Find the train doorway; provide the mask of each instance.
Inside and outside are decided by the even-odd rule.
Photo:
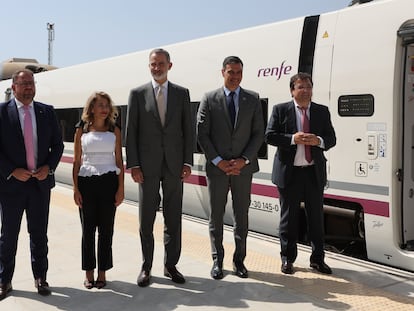
[[[399,34],[403,39],[404,53],[404,77],[403,106],[403,151],[402,186],[402,248],[409,250],[414,251],[414,24],[411,23],[400,29]]]

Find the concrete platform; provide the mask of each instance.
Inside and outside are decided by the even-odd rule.
[[[331,253],[327,254],[326,262],[333,268],[333,275],[328,276],[317,273],[309,268],[309,248],[302,246],[295,266],[297,272],[290,276],[280,273],[279,245],[277,239],[251,233],[248,240],[248,253],[245,264],[249,270],[249,279],[241,279],[231,274],[231,260],[233,249],[233,240],[230,228],[225,231],[226,258],[224,263],[225,275],[223,280],[216,281],[210,278],[211,260],[207,225],[205,221],[183,216],[183,249],[178,268],[188,280],[184,285],[175,284],[163,276],[162,215],[158,215],[155,227],[156,243],[155,257],[151,285],[146,288],[137,287],[136,281],[141,265],[140,241],[138,234],[138,213],[136,204],[124,203],[118,208],[113,246],[114,258],[114,268],[107,272],[108,285],[103,289],[88,290],[83,287],[84,273],[80,267],[80,251],[81,231],[78,210],[73,202],[71,189],[59,184],[53,191],[49,227],[49,266],[48,280],[54,293],[48,297],[39,296],[34,287],[31,269],[26,224],[22,224],[12,292],[0,304],[0,311],[39,310],[77,310],[88,311],[111,310],[148,310],[155,311],[178,310],[326,310],[414,310],[414,274],[369,263]]]

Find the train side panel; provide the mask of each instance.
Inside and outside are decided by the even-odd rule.
[[[337,137],[337,145],[327,153],[329,182],[325,193],[326,227],[328,233],[347,239],[365,241],[368,259],[414,272],[414,252],[404,246],[412,231],[406,229],[414,223],[404,218],[402,199],[403,185],[397,173],[402,170],[404,155],[402,151],[404,132],[402,125],[404,108],[403,84],[407,79],[404,74],[405,48],[397,34],[401,26],[414,22],[414,2],[410,0],[381,0],[321,15],[314,18],[318,23],[314,50],[310,53],[314,86],[314,101],[329,106]],[[174,82],[189,88],[194,112],[205,92],[222,86],[221,63],[225,56],[238,55],[245,62],[242,87],[258,91],[265,109],[264,120],[268,120],[274,104],[290,100],[289,78],[299,70],[303,48],[302,31],[307,18],[298,18],[290,20],[171,45],[165,47],[171,54],[173,65],[169,78]],[[148,50],[37,74],[37,100],[54,105],[58,109],[81,108],[92,91],[101,90],[110,93],[116,104],[126,107],[130,89],[150,80]],[[253,179],[249,229],[278,236],[279,202],[276,188],[270,181],[275,147],[268,146],[259,161],[260,169]],[[184,212],[199,217],[208,218],[209,210],[204,154],[196,153],[192,177],[185,185]],[[56,173],[58,180],[71,183],[71,161],[73,145],[65,142],[65,155]],[[126,199],[138,200],[137,184],[132,183],[130,176],[126,176]],[[227,223],[232,224],[232,210],[228,203],[225,219]],[[0,92],[5,92],[11,81],[1,81]],[[350,218],[349,226],[340,231],[344,219]]]

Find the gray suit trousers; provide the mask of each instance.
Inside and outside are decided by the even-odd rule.
[[[251,174],[235,176],[228,176],[224,174],[216,175],[211,173],[208,177],[208,185],[210,201],[210,208],[209,231],[211,243],[211,247],[213,260],[222,264],[224,256],[223,239],[223,218],[229,190],[231,191],[232,197],[232,204],[233,210],[235,249],[233,256],[233,262],[243,262],[246,256],[246,242],[248,231],[248,213],[250,205],[250,199],[252,175]]]
[[[139,215],[140,233],[143,261],[142,269],[147,270],[151,270],[153,262],[154,244],[153,227],[157,211],[159,208],[161,200],[160,189],[160,185],[162,188],[162,209],[164,220],[164,246],[165,250],[164,265],[167,267],[175,266],[178,262],[181,251],[181,240],[182,228],[181,224],[183,183],[180,177],[171,174],[164,164],[163,176],[145,176],[144,183],[139,185]]]

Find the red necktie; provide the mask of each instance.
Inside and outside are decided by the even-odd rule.
[[[28,170],[32,171],[35,170],[34,148],[33,143],[33,129],[32,120],[29,108],[29,106],[23,106],[24,108],[24,140],[26,152],[26,156],[27,166]]]
[[[303,107],[301,107],[302,116],[301,117],[302,127],[302,131],[305,133],[309,133],[310,131],[309,119],[308,118],[306,114],[306,111],[307,109]],[[309,145],[305,145],[305,155],[306,161],[310,163],[312,160],[311,150],[311,146]]]

